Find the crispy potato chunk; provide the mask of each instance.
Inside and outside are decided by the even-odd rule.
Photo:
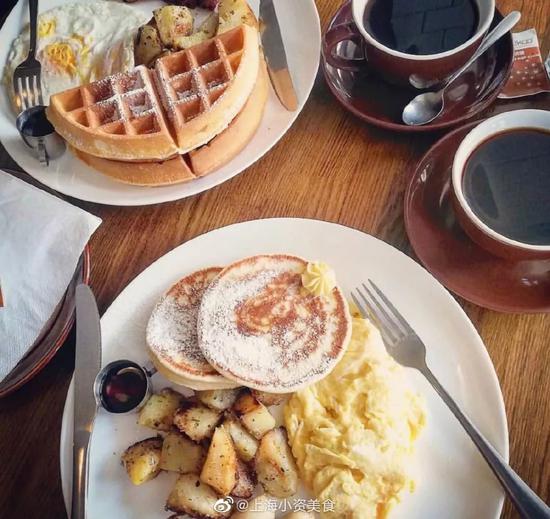
[[[170,431],[173,427],[173,420],[177,409],[181,406],[185,399],[183,395],[169,388],[165,388],[158,393],[151,396],[139,413],[138,424],[143,426],[162,431]]]
[[[163,47],[157,28],[154,26],[147,24],[140,27],[138,31],[137,39],[134,50],[135,65],[144,65],[148,66],[163,52]]]
[[[258,28],[257,20],[246,0],[221,0],[218,11],[219,13],[219,21],[218,34],[228,31],[238,26],[243,24]]]
[[[211,486],[217,492],[221,495],[225,496],[229,495],[235,486],[237,481],[237,455],[231,438],[229,434],[223,426],[218,426],[215,431],[200,476],[202,482]]]
[[[205,458],[205,451],[203,447],[195,443],[181,434],[175,432],[166,434],[163,442],[160,463],[160,468],[163,470],[177,472],[184,474],[189,473],[199,474]]]
[[[240,387],[235,389],[210,390],[204,391],[197,391],[196,394],[198,400],[203,404],[212,409],[220,411],[224,411],[230,408],[235,403],[240,391]]]
[[[314,515],[312,513],[308,512],[292,512],[286,515],[285,515],[283,519],[315,519]]]
[[[237,482],[231,493],[232,496],[243,499],[249,499],[252,497],[257,481],[253,467],[238,459],[237,462]]]
[[[186,49],[212,38],[216,35],[219,22],[219,17],[217,12],[214,12],[206,18],[200,26],[197,31],[189,35],[175,37],[173,42],[176,49]]]
[[[211,409],[197,403],[187,402],[177,411],[174,417],[173,422],[180,431],[184,433],[195,442],[199,442],[207,438],[211,437],[215,429],[222,417],[222,413]]]
[[[265,433],[274,428],[276,423],[274,418],[266,407],[255,398],[251,393],[247,392],[242,394],[236,402],[233,408],[234,413],[240,420],[247,430],[257,439],[261,439]]]
[[[161,469],[160,464],[161,453],[163,442],[162,437],[153,437],[136,443],[126,449],[121,458],[123,464],[131,481],[135,485],[140,485],[154,478],[159,474]]]
[[[188,8],[175,5],[167,5],[155,10],[153,13],[161,40],[165,47],[175,47],[175,42],[178,38],[188,36],[193,32],[194,20],[193,14]]]
[[[224,426],[229,433],[232,439],[238,455],[241,459],[247,462],[253,460],[258,448],[259,444],[258,440],[252,436],[234,416],[229,415],[223,423]]]
[[[279,394],[269,393],[262,391],[256,390],[252,390],[252,395],[260,402],[266,406],[278,405],[284,402],[288,398],[289,394]]]
[[[288,444],[286,431],[282,426],[269,432],[262,439],[255,460],[255,466],[258,479],[267,493],[280,498],[290,497],[296,493],[298,481],[298,474],[294,458]]]
[[[209,486],[201,482],[197,475],[189,474],[180,475],[166,502],[166,509],[179,514],[186,514],[193,518],[202,519],[219,519],[229,517],[231,513],[231,508],[226,512],[219,512],[215,510],[215,505],[219,498],[213,489]]]

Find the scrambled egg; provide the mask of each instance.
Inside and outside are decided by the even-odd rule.
[[[119,72],[129,70],[134,66],[133,43],[138,27],[147,21],[149,17],[143,12],[134,7],[115,2],[103,1],[70,4],[62,5],[40,14],[38,20],[37,59],[42,63],[42,73],[41,77],[44,100],[48,102],[50,95]],[[11,89],[11,77],[16,66],[26,58],[29,41],[29,31],[27,27],[13,43],[8,57],[4,77]]]
[[[303,481],[321,502],[332,501],[334,510],[321,515],[331,519],[384,519],[404,489],[413,490],[414,485],[410,475],[409,465],[412,457],[414,441],[425,422],[424,404],[421,399],[409,390],[404,379],[402,369],[387,353],[377,329],[366,320],[354,316],[352,339],[344,358],[327,378],[293,395],[285,407],[284,414],[290,442]]]

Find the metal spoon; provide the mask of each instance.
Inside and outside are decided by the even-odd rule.
[[[427,124],[431,122],[439,116],[444,110],[444,95],[447,87],[455,81],[474,62],[497,41],[506,34],[517,24],[522,15],[517,11],[513,11],[504,18],[487,36],[466,64],[462,67],[449,78],[438,91],[424,93],[417,96],[407,105],[403,111],[402,120],[408,125],[414,126]]]

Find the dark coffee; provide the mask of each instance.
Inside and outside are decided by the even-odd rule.
[[[477,217],[489,227],[501,235],[523,243],[535,245],[550,245],[550,132],[536,129],[519,129],[502,132],[483,142],[472,154],[466,163],[463,179],[463,192],[467,202]]]
[[[420,55],[437,54],[451,50],[461,45],[471,38],[477,31],[479,20],[478,6],[476,0],[371,0],[367,5],[364,15],[364,27],[377,41],[390,48],[407,54]]]

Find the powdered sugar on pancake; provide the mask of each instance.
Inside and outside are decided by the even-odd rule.
[[[148,324],[146,334],[147,343],[153,354],[168,368],[185,377],[213,377],[223,379],[205,359],[198,347],[197,338],[197,317],[201,300],[205,289],[221,270],[221,268],[209,268],[190,275],[183,279],[172,287],[162,298],[155,307]]]
[[[198,334],[199,346],[208,362],[228,378],[247,386],[271,392],[289,392],[314,382],[329,373],[341,357],[347,345],[351,328],[348,308],[340,290],[336,287],[329,296],[313,296],[302,287],[301,275],[307,264],[304,259],[285,255],[266,255],[246,259],[225,268],[204,293],[198,317]]]

